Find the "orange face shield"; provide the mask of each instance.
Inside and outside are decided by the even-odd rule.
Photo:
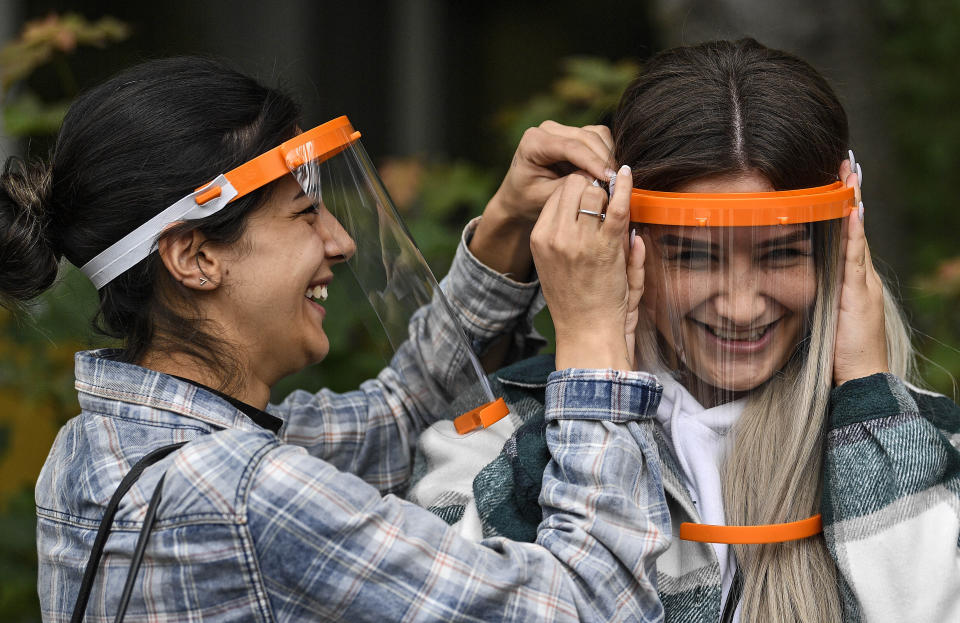
[[[323,220],[338,231],[330,237],[340,245],[346,266],[375,313],[371,328],[375,340],[382,335],[385,352],[396,351],[408,341],[408,328],[417,311],[432,303],[432,314],[444,317],[434,325],[445,328],[444,340],[458,345],[466,354],[459,369],[445,371],[445,385],[454,389],[436,417],[462,416],[457,420],[465,431],[490,424],[508,413],[503,399],[495,399],[487,379],[438,283],[407,231],[348,117],[342,116],[300,134],[249,161],[221,175],[208,184],[182,198],[114,244],[81,268],[98,289],[154,252],[158,235],[172,223],[205,218],[226,207],[229,203],[290,173],[316,206],[334,218]]]
[[[854,189],[837,182],[825,186],[787,191],[739,193],[675,193],[633,189],[631,199],[631,229],[643,238],[646,250],[644,291],[637,335],[638,359],[642,368],[657,374],[665,384],[664,398],[675,411],[697,414],[696,418],[676,418],[671,427],[698,426],[730,426],[751,392],[772,391],[778,378],[794,378],[801,373],[813,338],[828,340],[832,352],[832,335],[823,335],[824,319],[835,318],[838,308],[845,219],[855,207]],[[680,538],[721,543],[769,543],[804,538],[821,531],[819,516],[770,526],[681,525]],[[702,517],[710,524],[711,508],[700,508]],[[714,523],[723,523],[722,509],[715,509]]]

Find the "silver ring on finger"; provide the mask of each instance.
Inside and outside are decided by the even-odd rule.
[[[581,209],[578,209],[578,213],[596,217],[598,217],[602,223],[605,219],[605,212],[600,212]]]

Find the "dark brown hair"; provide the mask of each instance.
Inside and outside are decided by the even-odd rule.
[[[767,48],[750,38],[734,42],[718,41],[671,49],[654,56],[624,92],[612,123],[618,162],[632,166],[636,187],[668,192],[690,181],[710,175],[744,172],[753,168],[763,174],[777,190],[811,187],[835,181],[841,161],[846,157],[848,138],[847,117],[838,99],[823,77],[805,61],[785,52]]]
[[[0,300],[9,307],[32,299],[53,284],[61,256],[79,267],[177,200],[220,175],[296,134],[300,112],[291,98],[213,60],[191,57],[152,60],[127,70],[80,96],[69,108],[48,163],[7,159],[0,185]],[[102,288],[95,326],[102,334],[123,340],[122,361],[137,362],[151,347],[185,353],[220,369],[234,369],[228,351],[206,328],[189,290],[173,280],[155,252]],[[177,227],[178,231],[198,229],[210,240],[230,244],[240,239],[250,214],[259,207],[271,189],[270,185],[241,198],[214,215]],[[186,317],[176,309],[194,310]]]

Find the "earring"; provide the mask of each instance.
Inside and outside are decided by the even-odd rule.
[[[199,283],[200,286],[204,286],[207,282],[207,279],[203,278],[200,278]]]

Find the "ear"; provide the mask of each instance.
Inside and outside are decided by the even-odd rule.
[[[158,252],[167,270],[176,281],[191,289],[210,291],[217,288],[221,282],[221,262],[217,254],[211,249],[202,248],[209,240],[197,229],[180,234],[165,236],[158,241]]]

